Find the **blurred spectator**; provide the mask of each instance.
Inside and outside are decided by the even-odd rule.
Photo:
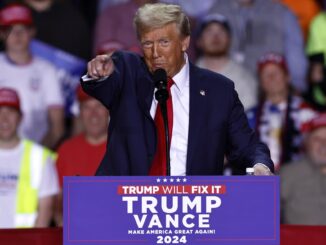
[[[285,6],[272,0],[218,0],[212,9],[212,13],[222,13],[229,20],[232,30],[232,39],[231,54],[237,61],[241,62],[253,72],[256,72],[256,65],[259,57],[268,52],[283,53],[289,65],[289,70],[292,78],[291,83],[297,91],[305,91],[307,87],[306,82],[306,75],[307,63],[304,51],[304,45],[303,36],[300,27],[296,18]]]
[[[289,8],[297,17],[305,40],[306,40],[307,35],[311,20],[320,12],[320,6],[316,0],[299,0],[301,1],[295,0],[278,0],[281,2]]]
[[[91,35],[86,21],[83,17],[68,1],[50,0],[23,0],[31,8],[34,21],[37,31],[36,38],[44,42],[54,46],[74,55],[85,59],[89,59],[91,46],[90,41]]]
[[[21,138],[17,135],[17,129],[23,115],[21,109],[19,99],[17,94],[13,89],[1,88],[0,91],[0,185],[0,228],[47,227],[52,217],[54,196],[59,192],[58,181],[55,166],[53,160],[53,153],[39,145],[27,139]]]
[[[300,132],[301,125],[311,119],[316,113],[305,103],[301,97],[294,95],[289,86],[290,77],[285,59],[284,57],[275,53],[268,53],[260,58],[258,65],[259,76],[262,95],[261,101],[258,105],[247,112],[247,114],[250,126],[255,129],[261,141],[268,145],[271,153],[271,157],[275,165],[276,173],[281,165],[290,161],[296,160],[300,157],[302,140],[302,136]]]
[[[62,187],[63,181],[63,176],[74,176],[78,175],[85,176],[93,176],[98,168],[99,164],[103,157],[106,150],[107,132],[109,117],[108,110],[97,100],[84,93],[81,87],[78,87],[77,94],[80,105],[80,117],[83,128],[83,133],[65,141],[60,147],[58,151],[57,168],[58,170],[60,186]],[[56,218],[58,225],[62,225],[62,196],[60,194],[58,204]]]
[[[100,14],[96,22],[95,30],[94,49],[94,53],[103,53],[110,52],[116,50],[128,50],[137,52],[141,53],[140,45],[134,30],[133,23],[133,18],[136,11],[142,4],[156,2],[152,0],[131,0],[125,3],[119,4],[113,6],[109,6],[104,10]]]
[[[221,74],[231,79],[234,83],[240,99],[243,104],[245,109],[252,107],[257,104],[257,91],[258,83],[252,74],[241,65],[237,63],[230,57],[229,52],[232,40],[230,27],[227,20],[224,16],[218,14],[210,15],[204,18],[198,27],[197,39],[197,47],[200,51],[201,55],[197,61],[197,66],[208,69]]]
[[[63,134],[64,128],[64,122],[63,99],[60,88],[60,85],[55,68],[48,62],[32,55],[30,51],[30,42],[34,35],[35,31],[30,11],[22,5],[14,5],[10,5],[2,9],[0,13],[0,24],[2,27],[2,37],[5,37],[5,52],[0,54],[0,65],[1,69],[0,76],[0,87],[10,87],[17,91],[22,101],[22,111],[24,115],[21,125],[20,131],[21,135],[32,140],[45,145],[53,149]]]
[[[281,198],[282,222],[288,224],[313,225],[326,225],[326,211],[325,213],[326,199],[325,191],[326,189],[326,114],[324,113],[314,119],[302,128],[306,133],[305,140],[306,157],[299,161],[281,168]]]
[[[310,26],[309,31],[306,50],[308,54],[308,55],[312,55],[320,53],[323,53],[325,58],[326,56],[326,6],[324,6],[324,10],[315,17],[312,21]],[[326,68],[326,59],[324,59],[324,65]]]
[[[305,99],[317,110],[321,112],[326,111],[326,67],[324,67],[324,60],[325,58],[323,53],[317,53],[309,56],[309,58],[310,64],[309,62],[308,77],[309,87],[307,92],[305,95]]]
[[[103,156],[106,148],[107,132],[109,117],[108,110],[97,100],[91,97],[82,91],[81,87],[78,87],[77,95],[80,103],[80,119],[83,127],[83,131],[81,134],[67,140],[59,147],[58,153],[57,166],[60,179],[60,183],[62,186],[62,176],[68,176],[81,175],[90,176],[94,175],[99,163]]]

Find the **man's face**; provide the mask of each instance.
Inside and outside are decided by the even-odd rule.
[[[265,65],[262,69],[260,73],[261,86],[263,90],[267,95],[270,94],[281,93],[285,91],[287,91],[288,87],[289,78],[287,74],[279,65],[271,63]]]
[[[98,100],[91,98],[85,101],[81,102],[80,109],[80,115],[83,126],[84,126],[86,135],[88,135],[95,138],[103,136],[104,133],[105,135],[107,131],[109,116],[109,112]]]
[[[153,72],[159,68],[166,70],[168,76],[172,77],[180,71],[185,62],[183,53],[188,49],[190,37],[182,37],[177,28],[176,23],[172,23],[160,28],[155,29],[146,33],[141,34],[140,40],[144,56],[145,61],[150,71]]]
[[[34,30],[32,27],[24,26],[26,25],[16,24],[18,25],[14,25],[7,29],[6,38],[5,42],[6,48],[7,51],[22,52],[26,51],[30,48],[29,47],[30,42],[34,35]]]
[[[213,23],[208,24],[202,32],[197,44],[198,46],[202,51],[204,55],[212,56],[216,56],[227,55],[229,50],[230,44],[230,36],[229,34],[221,24],[215,22],[211,22]]]
[[[318,166],[322,166],[326,167],[326,127],[322,127],[317,129],[316,129],[309,134],[311,135],[308,136],[306,148],[307,148],[307,152],[312,161]]]
[[[15,108],[7,106],[0,106],[0,141],[6,142],[11,140],[15,137],[16,137],[18,127],[21,120],[21,114]]]

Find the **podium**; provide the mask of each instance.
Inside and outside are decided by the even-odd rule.
[[[93,244],[188,244],[255,245],[276,245],[280,244],[279,226],[280,222],[279,201],[279,176],[196,176],[174,177],[122,176],[120,177],[64,177],[64,245]]]

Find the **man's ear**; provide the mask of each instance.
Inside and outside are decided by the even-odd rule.
[[[182,51],[185,52],[188,48],[190,44],[190,36],[186,36],[182,41]]]

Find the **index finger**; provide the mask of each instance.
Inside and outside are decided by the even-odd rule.
[[[100,56],[100,60],[105,63],[109,62],[114,51],[112,51],[108,53]]]

